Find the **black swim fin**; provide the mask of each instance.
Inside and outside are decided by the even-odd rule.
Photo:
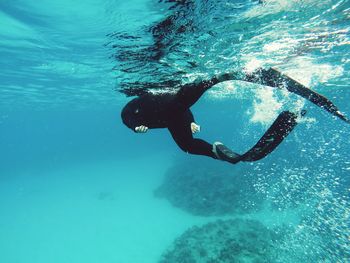
[[[215,142],[213,145],[213,151],[216,156],[219,160],[230,162],[230,163],[235,164],[241,160],[241,155],[237,154],[227,147],[220,142]]]
[[[240,161],[247,161],[247,162],[260,160],[265,157],[275,149],[283,140],[294,128],[297,124],[297,114],[287,111],[283,111],[278,117],[261,138],[252,148],[240,157]],[[302,115],[305,115],[306,111],[302,111]]]
[[[314,91],[288,76],[282,73],[278,70],[273,68],[267,69],[269,70],[261,69],[257,70],[251,74],[245,76],[244,80],[250,82],[257,83],[268,86],[281,88],[284,87],[289,91],[298,95],[308,100],[318,106],[324,109],[333,115],[350,124],[350,120],[342,113],[339,110],[331,101],[322,95]]]
[[[237,154],[219,142],[213,143],[213,151],[218,159],[229,162],[235,164],[241,161],[250,162],[259,160],[265,157],[275,149],[283,140],[294,128],[297,124],[297,114],[287,111],[281,113],[265,133],[260,139],[252,148],[242,155]],[[300,115],[304,116],[307,112],[303,110]]]

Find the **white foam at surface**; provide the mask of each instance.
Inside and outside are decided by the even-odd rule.
[[[343,74],[344,70],[342,66],[333,66],[329,64],[325,63],[321,64],[316,62],[314,58],[304,56],[302,57],[297,57],[292,60],[291,63],[294,66],[286,69],[284,73],[285,73],[303,84],[303,85],[310,86],[320,83],[324,83],[330,80],[338,77]]]
[[[311,5],[315,7],[320,7],[327,4],[331,2],[331,0],[316,1],[312,0],[265,0],[263,4],[264,5],[258,5],[253,8],[252,8],[246,12],[244,16],[247,18],[252,18],[258,16],[263,16],[280,12],[285,11],[291,11],[300,12],[300,8],[304,7],[307,5]]]
[[[216,99],[221,99],[237,94],[237,88],[231,81],[227,81],[227,82],[220,84],[218,88],[210,89],[208,92],[209,96]]]
[[[288,37],[283,37],[285,38],[281,39],[268,43],[263,46],[263,51],[269,53],[280,52],[287,53],[287,54],[293,50],[293,48],[295,48],[299,42],[298,40]]]
[[[163,88],[161,89],[153,89],[149,90],[149,93],[156,95],[167,94],[176,94],[178,91],[178,89],[174,90],[173,88]]]
[[[282,107],[282,103],[278,101],[276,97],[274,95],[273,89],[268,87],[264,88],[261,88],[256,91],[256,96],[253,103],[253,115],[251,119],[251,122],[256,123],[260,123],[264,125],[266,125],[270,123],[277,117],[278,113],[278,112]]]
[[[251,73],[255,70],[264,65],[264,62],[261,60],[260,60],[253,56],[251,57],[247,56],[245,60],[246,62],[245,66],[244,68],[246,73]]]

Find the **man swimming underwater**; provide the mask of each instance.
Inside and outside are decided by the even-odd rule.
[[[287,111],[282,112],[254,147],[242,155],[236,153],[232,151],[220,142],[216,142],[211,144],[201,139],[193,138],[193,133],[199,132],[200,128],[195,122],[193,115],[190,109],[208,89],[219,83],[230,80],[241,80],[279,88],[284,88],[305,98],[336,116],[349,123],[350,122],[337,108],[331,101],[306,87],[275,69],[271,68],[267,70],[263,69],[259,69],[250,74],[226,73],[215,77],[211,79],[189,84],[182,86],[176,94],[144,94],[130,101],[122,110],[121,115],[124,124],[137,133],[146,133],[148,129],[161,128],[168,128],[174,140],[181,149],[188,153],[199,155],[203,155],[229,162],[234,164],[240,161],[256,161],[261,159],[273,151],[293,129],[296,126],[298,114]],[[302,116],[306,113],[302,110],[301,114]]]

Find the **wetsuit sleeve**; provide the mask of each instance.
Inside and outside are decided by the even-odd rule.
[[[194,117],[191,111],[189,109],[186,114],[187,114],[187,119],[191,122],[189,123],[195,122]]]

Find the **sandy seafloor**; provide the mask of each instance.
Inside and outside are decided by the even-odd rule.
[[[160,176],[164,171],[169,163],[169,158],[155,155],[138,158],[136,166],[134,162],[114,160],[74,166],[68,168],[37,173],[29,171],[21,173],[14,178],[9,178],[1,183],[1,210],[2,210],[0,230],[1,235],[0,242],[2,262],[156,262],[161,253],[173,239],[191,225],[206,222],[204,218],[194,217],[177,209],[173,209],[166,201],[154,198],[152,192],[160,182]],[[160,165],[149,167],[149,163],[156,160]]]
[[[164,155],[138,157],[136,165],[134,161],[120,160],[112,160],[80,165],[75,165],[61,169],[39,172],[31,171],[19,173],[16,177],[2,179],[0,188],[1,196],[1,207],[0,242],[2,262],[124,262],[147,263],[157,262],[162,254],[176,238],[193,225],[201,225],[219,218],[232,218],[230,217],[209,217],[193,216],[179,209],[172,207],[168,201],[154,197],[153,190],[161,183],[163,174],[171,163],[170,157]],[[295,223],[299,220],[293,211],[278,213],[278,219],[272,214],[263,211],[257,214],[246,215],[241,217],[259,219],[267,225],[275,225],[281,223]],[[158,166],[149,166],[154,162],[158,162]]]

